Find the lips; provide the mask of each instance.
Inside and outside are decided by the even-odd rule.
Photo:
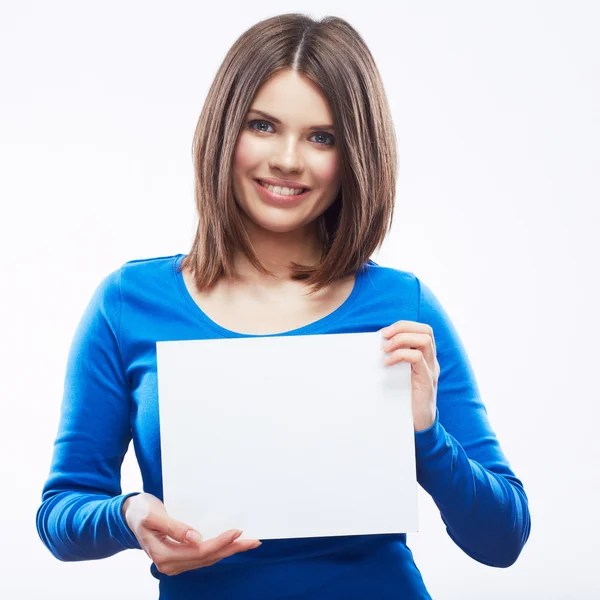
[[[257,191],[262,197],[265,200],[269,203],[279,206],[294,206],[303,201],[308,195],[310,190],[306,187],[300,194],[278,194],[263,186],[258,179],[254,180]]]
[[[262,179],[255,179],[260,184],[264,184],[274,186],[285,187],[293,189],[300,189],[304,192],[310,189],[310,188],[293,183],[285,184],[279,183],[275,183],[271,181],[267,181]]]

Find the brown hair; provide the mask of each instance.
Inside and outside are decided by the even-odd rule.
[[[245,229],[232,193],[232,166],[236,144],[252,101],[259,88],[271,77],[280,71],[290,69],[302,74],[318,85],[330,105],[340,154],[342,186],[334,202],[318,220],[319,238],[322,244],[322,256],[316,267],[292,263],[292,279],[304,279],[315,292],[337,279],[356,272],[382,244],[392,222],[397,171],[396,138],[389,108],[380,75],[369,49],[357,31],[343,19],[329,16],[317,21],[303,14],[290,13],[262,20],[242,34],[228,52],[210,88],[195,130],[192,153],[195,172],[195,195],[198,214],[198,225],[191,251],[183,260],[180,269],[190,268],[199,291],[210,288],[223,276],[234,277],[233,254],[235,248],[243,252],[253,266],[263,273],[270,274],[257,258]]]

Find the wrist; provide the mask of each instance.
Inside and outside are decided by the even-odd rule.
[[[438,416],[437,407],[436,407],[432,414],[424,416],[415,416],[414,421],[414,429],[415,433],[421,433],[432,428],[436,421]]]
[[[426,419],[416,420],[414,423],[414,429],[415,433],[420,433],[429,429],[433,426],[435,422],[435,418],[431,419],[424,420]]]
[[[135,496],[130,496],[125,499],[125,500],[122,505],[121,510],[123,518],[127,521],[127,512],[129,507]]]

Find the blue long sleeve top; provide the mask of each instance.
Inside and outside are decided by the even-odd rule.
[[[97,560],[127,549],[141,549],[123,517],[122,504],[129,495],[121,492],[120,469],[129,444],[133,443],[143,482],[143,490],[163,500],[157,383],[156,341],[248,337],[218,325],[201,310],[188,291],[179,268],[184,255],[178,255],[130,261],[104,278],[94,293],[76,329],[68,357],[59,425],[49,474],[36,517],[38,536],[59,561]],[[346,301],[332,313],[306,326],[277,335],[290,335],[374,332],[401,319],[427,323],[433,328],[440,368],[436,420],[430,428],[415,434],[417,482],[432,496],[451,539],[470,557],[488,566],[507,567],[515,562],[530,534],[530,517],[527,498],[521,481],[514,475],[489,422],[468,357],[452,321],[432,291],[412,273],[384,267],[369,260],[357,273],[355,286]],[[273,540],[265,540],[259,548],[227,558],[213,565],[168,577],[151,564],[151,572],[159,581],[160,599],[214,598],[279,599],[430,598],[406,541],[406,534],[392,534]]]

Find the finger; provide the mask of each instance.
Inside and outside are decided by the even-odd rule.
[[[411,347],[416,348],[423,347],[426,345],[431,345],[431,338],[427,334],[410,332],[402,332],[396,334],[390,338],[382,340],[382,348],[386,350],[393,350],[400,347]]]
[[[428,334],[410,333],[399,333],[383,343],[381,348],[386,352],[390,352],[402,348],[420,350],[432,371],[434,370],[435,362],[436,358],[435,354],[435,350],[432,338]]]
[[[236,540],[226,546],[219,552],[209,552],[205,549],[209,541],[196,545],[191,545],[187,543],[180,543],[169,538],[162,540],[154,541],[151,549],[156,556],[160,556],[163,560],[171,564],[178,564],[183,563],[193,565],[197,568],[205,564],[211,564],[226,557],[239,552],[243,552],[257,547],[262,543],[258,540],[254,539]]]
[[[168,517],[167,530],[166,532],[169,537],[179,542],[197,544],[202,541],[202,535],[197,531],[188,525],[180,521]]]
[[[384,337],[388,338],[398,333],[403,332],[430,333],[433,333],[431,326],[427,324],[414,321],[404,320],[399,320],[380,330],[380,332]]]
[[[177,563],[194,561],[199,562],[199,555],[198,546],[186,543],[180,543],[169,538],[158,535],[154,535],[146,539],[146,552],[155,563],[164,567]]]
[[[430,325],[413,321],[400,320],[380,330],[380,332],[385,339],[389,339],[399,333],[421,333],[428,334],[432,339],[434,350],[437,354],[433,329]]]
[[[387,355],[383,363],[388,366],[402,362],[407,362],[411,364],[411,371],[419,378],[423,381],[430,379],[436,386],[438,379],[438,371],[432,369],[425,359],[421,351],[409,349],[399,349]]]
[[[196,552],[192,556],[182,555],[178,556],[171,554],[164,556],[164,561],[161,566],[170,570],[170,574],[178,574],[190,570],[210,566],[236,553],[253,549],[261,545],[260,540],[237,540],[229,545],[228,549],[218,554],[200,556],[198,552],[198,547],[196,547]],[[187,552],[195,550],[187,544],[179,544],[180,549],[187,545]]]
[[[402,362],[407,362],[411,364],[415,370],[420,362],[425,362],[422,353],[418,350],[406,349],[402,348],[389,353],[384,360],[384,364],[388,366]]]
[[[217,554],[231,544],[241,536],[243,532],[240,530],[233,529],[223,533],[216,537],[202,542],[198,546],[203,556],[208,555]]]

